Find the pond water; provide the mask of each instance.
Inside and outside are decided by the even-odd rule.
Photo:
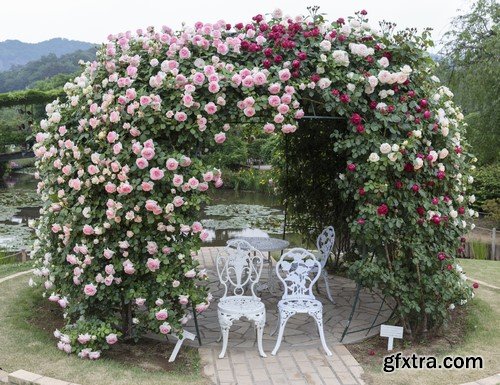
[[[209,241],[203,244],[207,246],[219,246],[224,245],[228,239],[240,236],[247,236],[264,237],[268,236],[282,238],[284,213],[276,197],[263,193],[228,190],[215,190],[212,196],[212,203],[203,209],[200,215],[201,222],[209,232]],[[32,244],[31,231],[28,227],[28,220],[38,218],[40,201],[36,193],[36,181],[32,175],[20,173],[11,173],[0,186],[0,250],[9,251],[17,251],[23,248],[29,250]],[[296,244],[297,237],[288,233],[286,238],[290,240],[292,244]]]

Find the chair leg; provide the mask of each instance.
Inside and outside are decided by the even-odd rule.
[[[319,334],[322,345],[322,346],[324,350],[328,356],[332,356],[332,353],[327,346],[324,334],[322,316],[322,310],[310,313],[309,313],[315,320],[317,324]]]
[[[221,327],[221,328],[223,343],[222,349],[220,354],[219,355],[219,359],[224,358],[226,351],[228,342],[229,326],[223,326],[225,327]]]
[[[274,329],[270,334],[270,336],[273,336],[278,330],[279,324],[280,326],[281,318],[280,314],[278,314],[278,317],[276,325]]]
[[[280,311],[279,331],[276,344],[271,354],[276,355],[279,348],[281,344],[284,332],[285,326],[289,318],[296,313],[283,312],[283,313]]]
[[[324,273],[323,276],[326,288],[327,296],[330,301],[334,304],[335,304],[335,302],[331,294],[331,293],[328,280],[328,274],[326,273]]]
[[[265,324],[265,319],[257,322],[256,321],[257,335],[257,341],[259,353],[261,357],[267,357],[263,349],[262,342],[263,333]]]

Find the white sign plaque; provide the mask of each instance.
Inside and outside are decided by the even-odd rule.
[[[194,340],[196,337],[196,335],[189,332],[185,330],[184,329],[182,333],[183,337],[179,338],[174,348],[168,361],[168,362],[172,362],[175,361],[177,355],[185,339]]]
[[[393,349],[393,342],[394,338],[402,339],[403,337],[403,327],[388,325],[381,325],[380,330],[380,336],[383,337],[387,337],[388,339],[388,351],[394,350]]]

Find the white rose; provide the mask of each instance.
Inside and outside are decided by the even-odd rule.
[[[463,195],[459,195],[456,200],[457,200],[458,203],[462,203],[464,200],[464,199]]]
[[[327,40],[323,40],[320,44],[320,49],[323,51],[330,51],[331,49],[331,42]]]
[[[469,184],[472,184],[474,182],[474,178],[471,176],[469,176],[467,181],[468,181]]]
[[[387,153],[391,152],[391,145],[387,143],[384,143],[380,145],[380,152],[383,154],[389,154]]]
[[[412,132],[414,137],[417,138],[422,138],[422,131],[420,130],[415,130]]]
[[[393,144],[391,148],[393,152],[398,152],[400,148],[398,144]]]
[[[391,162],[395,162],[397,159],[397,153],[392,152],[388,154],[388,158]]]
[[[377,77],[376,77],[372,75],[373,76],[369,76],[368,79],[367,79],[370,86],[372,88],[376,87],[378,85],[378,81]]]
[[[371,153],[368,159],[371,162],[378,162],[380,159],[379,155],[376,153]]]
[[[384,68],[388,67],[389,65],[389,61],[386,57],[382,57],[382,58],[378,60],[378,64]]]
[[[416,170],[420,169],[423,165],[424,162],[423,161],[421,158],[416,158],[414,161],[413,166],[414,164],[414,169]]]
[[[476,199],[475,195],[471,195],[469,198],[469,203],[471,203],[471,204],[475,202],[476,200]]]
[[[439,152],[439,158],[442,159],[446,158],[449,154],[449,151],[445,148],[443,149]]]
[[[444,137],[447,137],[449,133],[449,128],[447,126],[443,126],[441,129],[441,132]]]
[[[454,219],[457,218],[458,214],[458,212],[457,211],[452,209],[451,211],[450,209],[449,216]]]

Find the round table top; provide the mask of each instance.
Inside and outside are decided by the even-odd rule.
[[[279,251],[284,249],[290,245],[288,241],[276,238],[260,237],[237,237],[237,239],[241,239],[247,241],[251,246],[260,251],[263,252]]]

